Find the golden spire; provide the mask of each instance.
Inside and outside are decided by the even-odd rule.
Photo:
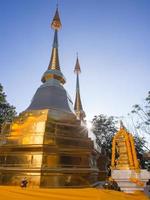
[[[83,109],[81,101],[80,94],[79,79],[79,74],[81,71],[79,62],[78,57],[77,55],[76,65],[75,66],[74,72],[75,72],[77,76],[76,81],[76,95],[74,109],[76,113],[77,118],[82,121],[84,120],[85,116],[86,116],[84,111],[83,110]]]
[[[62,73],[61,72],[59,62],[58,45],[58,31],[61,27],[62,26],[59,15],[58,8],[59,7],[57,7],[54,17],[51,24],[52,29],[54,29],[54,38],[52,48],[52,50],[50,62],[48,68],[48,69],[44,74],[42,78],[42,82],[45,82],[50,79],[53,78],[59,80],[63,85],[66,82],[64,77]]]

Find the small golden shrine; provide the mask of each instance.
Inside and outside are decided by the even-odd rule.
[[[132,135],[126,129],[121,120],[120,125],[120,129],[116,134],[113,139],[112,144],[112,153],[111,168],[114,169],[120,169],[118,170],[124,169],[139,170],[139,161],[138,161],[136,152],[135,148],[134,139]]]

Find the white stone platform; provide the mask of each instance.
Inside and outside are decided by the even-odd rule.
[[[146,170],[140,170],[140,172],[138,173],[134,170],[112,170],[111,172],[111,176],[117,183],[121,190],[122,191],[128,193],[134,193],[136,191],[144,191],[144,187],[146,186],[146,182],[150,179],[150,172],[149,172]]]

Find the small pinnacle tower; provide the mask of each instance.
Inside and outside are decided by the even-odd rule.
[[[124,125],[122,120],[120,120],[120,129],[126,129]]]
[[[58,48],[58,32],[61,27],[61,23],[57,7],[51,26],[54,30],[54,37],[50,61],[47,69],[42,77],[42,84],[37,90],[28,108],[17,116],[11,124],[7,124],[3,126],[3,130],[0,134],[0,185],[20,185],[21,180],[26,177],[28,181],[28,186],[51,187],[49,188],[56,187],[58,188],[63,187],[89,187],[97,181],[99,170],[98,170],[96,161],[97,157],[97,152],[94,148],[93,142],[88,137],[88,131],[85,126],[83,126],[77,118],[74,110],[72,101],[64,87],[65,79],[60,68]],[[80,103],[80,117],[83,118],[82,108]]]
[[[76,94],[74,108],[77,118],[78,119],[82,121],[84,121],[85,116],[85,112],[83,110],[82,104],[80,96],[80,92],[79,79],[79,73],[81,73],[80,65],[79,62],[78,55],[77,58],[76,63],[74,71],[76,74]]]

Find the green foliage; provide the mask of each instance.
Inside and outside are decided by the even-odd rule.
[[[96,141],[99,146],[103,152],[105,152],[111,160],[111,153],[112,143],[112,139],[114,135],[114,134],[117,130],[115,123],[116,123],[114,117],[107,117],[106,115],[100,114],[102,115],[95,116],[92,121],[92,130],[96,137]]]
[[[103,188],[110,190],[112,190],[121,191],[119,186],[118,185],[116,181],[112,180],[113,181],[106,181],[104,185],[103,184]]]
[[[136,151],[137,153],[137,158],[138,158],[140,162],[140,166],[143,170],[144,169],[148,167],[147,165],[148,165],[146,158],[144,156],[145,152],[145,148],[144,148],[146,143],[146,139],[145,141],[144,137],[141,137],[137,135],[135,135],[134,138]]]
[[[5,93],[3,91],[3,87],[0,83],[0,129],[1,131],[2,124],[5,122],[11,122],[14,117],[16,114],[15,107],[11,105],[7,102]]]

